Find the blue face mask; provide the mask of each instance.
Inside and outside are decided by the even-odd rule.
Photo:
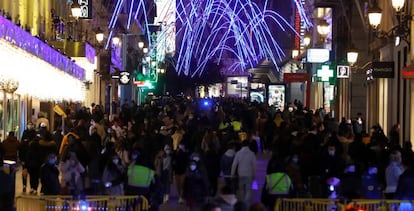
[[[55,158],[51,158],[50,160],[49,158],[49,164],[54,165],[56,163],[56,159]]]

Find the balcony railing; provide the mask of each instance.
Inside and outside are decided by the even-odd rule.
[[[83,81],[85,78],[85,70],[73,62],[71,59],[41,40],[33,36],[19,27],[9,20],[2,16],[0,16],[0,38],[5,40],[11,44],[20,48],[45,61],[55,67],[65,72],[78,79]]]

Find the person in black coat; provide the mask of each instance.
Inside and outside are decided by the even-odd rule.
[[[399,200],[414,200],[414,171],[413,166],[414,164],[410,162],[412,158],[408,156],[404,157],[403,157],[402,161],[403,167],[404,165],[405,170],[400,176],[398,180],[398,181],[397,189],[395,193],[395,198]]]
[[[28,139],[22,139],[20,144],[18,148],[18,152],[20,163],[21,161],[22,169],[22,177],[23,193],[25,193],[26,192],[27,184],[28,169],[27,168],[27,162],[29,158],[28,157],[29,143],[30,143]]]
[[[182,197],[183,191],[184,180],[188,161],[189,155],[185,149],[185,145],[183,144],[179,144],[179,146],[172,156],[172,167],[175,178],[175,180],[179,197],[179,203],[182,203],[183,201]]]
[[[44,163],[41,167],[40,172],[40,176],[42,187],[42,188],[41,192],[45,195],[58,195],[60,191],[59,175],[59,171],[55,164],[56,164],[57,158],[55,154],[54,153],[50,153],[47,157],[46,161]]]
[[[341,188],[342,196],[346,198],[347,199],[357,199],[361,197],[361,192],[362,183],[361,176],[358,171],[357,173],[356,167],[354,163],[348,163],[345,168],[344,172],[341,176],[341,184],[340,182]]]
[[[209,195],[209,190],[208,177],[200,167],[197,161],[190,161],[188,166],[188,170],[185,177],[183,189],[183,197],[185,200],[187,207],[191,210],[199,208],[206,203]]]
[[[27,160],[25,164],[26,167],[30,176],[29,179],[30,185],[30,189],[31,187],[30,193],[36,195],[39,183],[39,174],[40,168],[42,164],[40,148],[39,140],[37,136],[36,138],[29,143],[29,145],[27,153]]]
[[[14,211],[14,185],[13,178],[9,175],[7,174],[1,169],[0,170],[0,182],[1,186],[0,191],[0,210],[5,211]],[[0,154],[0,169],[3,165],[3,155],[1,151]]]

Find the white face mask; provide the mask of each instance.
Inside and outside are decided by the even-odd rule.
[[[190,167],[191,171],[192,171],[196,170],[197,166],[193,164],[194,165],[190,165]]]
[[[112,161],[115,165],[119,163],[119,159],[113,159]]]
[[[335,150],[328,150],[328,154],[331,156],[334,156],[335,154]]]
[[[197,162],[201,159],[198,157],[193,157],[193,160]]]

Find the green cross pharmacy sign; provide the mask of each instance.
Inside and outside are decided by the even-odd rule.
[[[324,82],[330,82],[335,80],[331,80],[334,78],[334,69],[332,68],[328,65],[323,65],[319,68],[321,69],[317,69],[317,75],[316,75],[319,79],[319,81]]]

